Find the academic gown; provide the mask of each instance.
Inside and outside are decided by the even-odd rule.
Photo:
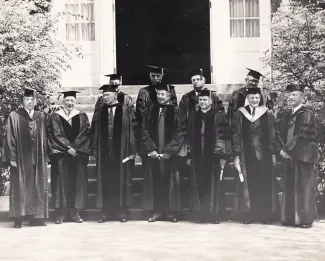
[[[221,112],[216,109],[212,109],[205,113],[200,110],[192,112],[190,116],[188,129],[189,151],[190,149],[192,159],[191,164],[192,169],[190,177],[190,205],[192,210],[196,212],[201,212],[201,214],[219,214],[225,211],[224,192],[223,194],[220,178],[220,159],[227,159],[231,153],[230,128],[226,120],[226,116],[225,112]]]
[[[240,108],[245,106],[245,104],[247,93],[246,88],[250,88],[248,87],[244,87],[240,89],[233,92],[230,98],[227,113],[228,123],[229,123],[231,127],[233,123],[234,125],[234,119],[236,111]],[[274,105],[273,101],[271,100],[269,96],[265,96],[267,97],[262,97],[262,98],[259,105],[261,106],[263,105],[267,106],[268,109],[272,110]]]
[[[126,105],[133,108],[134,107],[134,103],[132,97],[127,94],[126,94],[123,92],[118,92],[117,97],[118,102],[122,104]],[[99,108],[99,106],[103,106],[104,103],[103,98],[101,95],[97,100],[95,106],[95,110]]]
[[[112,106],[102,105],[97,107],[94,114],[91,133],[92,139],[92,154],[96,156],[97,188],[96,203],[96,207],[102,209],[105,214],[111,214],[111,211],[118,211],[124,208],[131,206],[132,194],[131,188],[132,178],[132,172],[134,165],[134,160],[130,160],[123,164],[121,161],[131,155],[135,155],[137,151],[136,144],[135,131],[137,124],[134,112],[131,107],[118,103]],[[115,106],[115,115],[109,125],[109,116],[108,109]],[[109,139],[109,132],[113,133],[111,139]]]
[[[10,217],[19,217],[27,215],[31,215],[35,218],[48,218],[48,175],[47,171],[48,153],[46,116],[44,112],[35,111],[32,120],[24,108],[20,108],[15,111],[11,112],[8,119],[8,126],[2,154],[2,162],[9,166],[11,160],[17,162],[17,168],[10,166],[10,208],[9,213]]]
[[[273,113],[264,106],[260,106],[257,110],[254,119],[251,118],[250,106],[246,106],[239,109],[235,114],[235,123],[236,131],[241,149],[240,157],[241,165],[241,170],[244,177],[244,182],[241,182],[237,177],[235,199],[235,211],[239,212],[246,213],[254,220],[268,221],[275,218],[277,205],[276,201],[277,197],[276,186],[276,179],[272,164],[272,155],[276,155],[277,147],[275,136],[275,122]]]
[[[140,124],[141,120],[141,116],[144,111],[148,108],[155,106],[158,106],[157,94],[156,90],[154,86],[149,85],[140,89],[138,95],[136,102],[136,107],[137,117]],[[177,105],[177,98],[175,90],[176,89],[172,89],[171,92],[172,96],[171,101],[172,104]]]
[[[186,120],[186,124],[188,124],[188,121],[191,113],[198,110],[199,109],[198,105],[199,97],[195,90],[193,90],[183,95],[179,104],[180,109],[182,109],[184,116]],[[216,109],[223,112],[225,111],[223,104],[218,95],[214,92],[211,94],[212,98],[212,103],[211,107],[212,109]],[[179,155],[184,157],[188,154],[187,150],[187,143],[186,138],[184,143],[183,144]],[[186,166],[183,166],[184,170],[185,171]]]
[[[141,142],[144,153],[144,157],[142,159],[144,163],[144,178],[143,201],[143,209],[152,211],[165,213],[169,211],[181,211],[180,198],[180,189],[179,191],[180,179],[177,164],[177,155],[186,134],[186,130],[181,109],[174,105],[162,106],[163,115],[159,113],[161,106],[154,106],[150,108],[145,112],[141,126]],[[167,153],[171,154],[171,158],[162,160],[156,159],[151,159],[147,154],[155,150],[160,154]]]
[[[90,145],[90,124],[87,115],[84,113],[74,109],[68,117],[64,109],[58,111],[51,114],[49,120],[49,142],[50,156],[52,165],[51,172],[51,182],[53,202],[56,209],[72,208],[81,209],[86,209],[88,194],[87,186],[88,182],[87,167],[91,150]],[[68,154],[69,146],[76,150],[79,156],[74,157]]]
[[[286,112],[279,123],[278,130],[278,138],[281,144],[283,151],[290,155],[293,159],[283,159],[285,183],[282,198],[282,210],[281,217],[282,221],[292,225],[311,225],[316,217],[316,190],[315,169],[318,159],[318,147],[315,118],[314,113],[303,106],[299,109],[293,115],[291,111]]]

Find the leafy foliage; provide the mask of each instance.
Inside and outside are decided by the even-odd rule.
[[[38,101],[42,104],[46,103],[50,94],[57,91],[60,86],[60,81],[62,72],[70,68],[69,62],[73,55],[81,56],[81,53],[78,46],[66,45],[56,38],[59,27],[59,23],[64,14],[60,14],[54,17],[51,13],[47,12],[51,7],[48,0],[0,0],[0,97],[1,101],[0,106],[0,149],[1,149],[6,126],[6,121],[9,113],[17,108],[21,101],[23,89],[27,87],[36,89],[38,92]]]
[[[317,3],[317,5],[306,5],[306,1],[302,3],[290,1],[283,1],[279,9],[273,15],[271,27],[272,39],[272,50],[269,50],[262,59],[265,65],[271,66],[272,70],[273,91],[277,91],[278,95],[275,110],[278,118],[280,118],[282,113],[287,107],[287,97],[283,90],[287,84],[297,83],[307,86],[305,98],[305,104],[315,112],[317,121],[319,141],[320,145],[319,150],[319,163],[317,171],[319,199],[323,209],[325,209],[325,126],[325,109],[324,105],[325,99],[325,91],[324,87],[325,81],[325,10],[319,7],[321,3]]]

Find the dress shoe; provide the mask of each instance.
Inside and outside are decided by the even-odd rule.
[[[14,226],[12,227],[17,228],[21,228],[22,227],[23,219],[22,217],[18,217],[16,218],[15,219]]]
[[[178,219],[176,217],[172,216],[171,216],[167,218],[168,220],[169,221],[173,223],[177,223],[178,221]]]
[[[22,228],[22,222],[20,221],[15,221],[14,224],[14,226],[12,227],[17,228]]]
[[[62,224],[63,223],[63,219],[61,218],[56,218],[55,220],[55,224]]]
[[[83,219],[81,217],[77,217],[77,218],[73,220],[73,222],[78,223],[83,223]]]
[[[150,223],[155,222],[156,222],[158,218],[159,217],[152,216],[154,217],[150,217],[148,220],[148,222],[152,222]]]
[[[282,220],[281,225],[286,226],[294,227],[295,225],[292,223],[287,221],[283,221]]]
[[[109,219],[107,216],[102,216],[99,221],[99,223],[104,223],[110,220]]]
[[[118,220],[122,223],[126,223],[128,221],[126,217],[122,217]]]
[[[298,227],[305,228],[310,228],[313,226],[310,224],[302,224]]]

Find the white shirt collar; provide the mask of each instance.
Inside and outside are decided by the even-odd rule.
[[[32,120],[34,113],[34,109],[33,109],[30,111],[28,111],[24,106],[24,108]]]
[[[303,104],[302,103],[296,107],[292,109],[292,113],[294,113],[299,110],[302,106]]]
[[[114,117],[115,115],[116,106],[115,106],[108,108],[109,112],[111,108],[112,109],[113,115]]]
[[[249,107],[251,111],[251,114],[253,112],[254,108],[249,105]],[[256,112],[256,109],[259,107],[256,107],[255,110]]]

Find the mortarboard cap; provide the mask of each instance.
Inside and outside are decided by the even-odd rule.
[[[257,87],[253,87],[251,88],[246,88],[246,95],[251,94],[261,94],[261,89]]]
[[[213,92],[215,92],[207,89],[204,89],[202,90],[198,93],[199,98],[200,97],[204,96],[211,97],[212,95]]]
[[[75,98],[76,98],[76,93],[80,93],[80,91],[61,91],[63,92],[59,92],[62,93],[64,96],[64,98],[71,96]]]
[[[247,71],[248,69],[249,71],[247,75],[248,76],[250,75],[251,76],[258,80],[259,80],[261,76],[263,76],[262,74],[257,71],[251,69],[246,67]]]
[[[102,86],[98,89],[101,90],[104,92],[102,93],[109,92],[117,92],[117,85],[106,84]]]
[[[175,88],[175,86],[164,83],[160,83],[156,88],[156,90],[164,90],[170,92]]]
[[[196,70],[192,70],[190,74],[191,77],[199,75],[202,77],[203,77],[203,69],[194,69]]]
[[[286,86],[286,91],[290,92],[297,91],[304,92],[305,86],[301,84],[290,84]]]
[[[25,88],[24,93],[24,97],[31,97],[36,98],[36,90],[31,89],[27,88]]]
[[[162,74],[164,74],[164,70],[166,70],[166,68],[161,68],[157,66],[145,65],[149,70],[150,73],[155,73],[164,75]]]
[[[117,81],[117,80],[119,81],[119,85],[123,84],[122,83],[122,75],[120,74],[109,74],[105,75],[105,76],[110,78],[110,82],[113,81]]]

